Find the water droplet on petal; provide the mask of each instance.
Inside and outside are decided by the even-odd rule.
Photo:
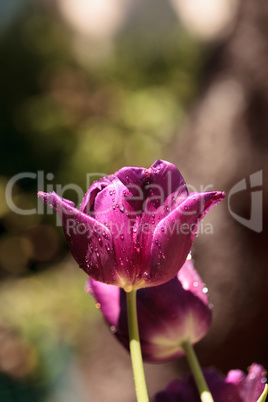
[[[122,240],[124,240],[124,234],[120,234],[121,241]]]
[[[120,204],[119,208],[120,212],[124,213],[125,212],[125,208],[124,205]]]
[[[151,278],[151,274],[147,272],[145,272],[142,277],[144,277],[142,278],[146,281],[149,281]]]
[[[191,252],[190,252],[187,257],[186,260],[191,260],[192,258]]]
[[[207,286],[203,287],[202,291],[204,292],[202,293],[207,293],[208,292],[208,288],[206,287]]]
[[[110,331],[114,334],[116,331],[116,327],[115,326],[111,326],[110,329]]]
[[[193,281],[193,286],[196,287],[198,287],[199,284],[196,280],[194,283]]]
[[[90,295],[93,295],[93,291],[92,288],[88,288],[87,290],[86,288],[86,293]]]
[[[161,231],[164,233],[165,230],[163,226],[161,229]]]
[[[100,303],[96,303],[95,306],[98,310],[99,309],[101,308],[101,304]]]

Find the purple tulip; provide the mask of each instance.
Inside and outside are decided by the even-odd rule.
[[[165,284],[153,287],[138,290],[137,295],[137,311],[141,345],[143,357],[144,361],[157,362],[163,362],[178,358],[184,354],[182,344],[187,340],[194,344],[206,335],[210,326],[211,320],[211,310],[209,306],[207,295],[207,289],[204,285],[193,266],[192,261],[187,259],[177,276]],[[129,344],[127,317],[126,296],[125,292],[120,288],[102,283],[89,278],[86,287],[88,293],[93,294],[105,318],[113,332],[121,343],[127,348]]]
[[[199,222],[209,209],[224,198],[224,193],[215,191],[188,194],[185,183],[178,169],[172,164],[158,159],[149,169],[138,167],[124,167],[113,175],[104,178],[92,184],[87,192],[79,209],[76,209],[74,203],[59,196],[55,193],[38,193],[39,197],[59,214],[70,249],[79,266],[91,277],[102,282],[119,286],[127,291],[144,287],[159,285],[168,281],[174,277],[184,262],[190,250]]]
[[[231,370],[225,378],[216,371],[214,370],[204,370],[203,372],[209,388],[215,402],[225,402],[229,401],[236,402],[256,402],[263,392],[266,380],[265,376],[266,374],[263,367],[255,363],[250,366],[247,377],[241,370]],[[153,402],[200,402],[200,397],[192,376],[191,375],[179,380],[172,381],[165,390],[160,392],[154,397]]]

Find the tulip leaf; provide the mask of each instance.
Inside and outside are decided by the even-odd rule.
[[[257,402],[265,402],[268,392],[268,385],[266,384],[263,392]]]

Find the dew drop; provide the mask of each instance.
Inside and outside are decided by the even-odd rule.
[[[111,190],[110,189],[109,193],[112,197],[113,194],[113,191]]]
[[[93,295],[93,291],[92,288],[88,288],[87,290],[86,288],[86,293],[90,295]]]
[[[144,277],[142,278],[146,281],[149,281],[151,278],[151,274],[147,272],[145,272],[142,277]]]
[[[193,281],[193,286],[195,287],[199,287],[197,286],[199,285],[197,281],[195,281],[194,283]]]
[[[136,233],[137,231],[137,227],[133,227],[133,232]]]
[[[109,251],[112,249],[110,247],[107,243],[106,245],[106,250]]]
[[[191,252],[190,252],[187,257],[186,260],[191,260],[192,258]]]
[[[101,304],[100,303],[96,303],[95,306],[98,310],[99,309],[101,308]]]
[[[165,259],[166,258],[164,253],[162,253],[162,258]]]
[[[114,211],[116,207],[115,206],[114,204],[112,207]]]
[[[119,208],[120,212],[124,213],[125,212],[125,208],[124,205],[120,204]]]
[[[121,234],[120,235],[121,240],[124,240],[124,236],[125,235]]]
[[[115,326],[111,326],[110,329],[110,331],[114,334],[116,331],[116,327]]]
[[[205,288],[204,286],[202,290],[203,292],[204,293],[206,294],[208,292],[208,288],[205,286]]]
[[[156,240],[155,242],[159,247],[160,244],[158,240]]]
[[[163,226],[161,229],[161,231],[164,233],[165,230]]]

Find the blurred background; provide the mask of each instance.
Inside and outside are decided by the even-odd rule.
[[[214,234],[201,232],[194,244],[193,254],[197,269],[208,286],[214,313],[212,328],[207,337],[196,346],[202,365],[216,367],[224,373],[233,368],[246,369],[254,360],[268,368],[268,309],[267,304],[268,274],[266,258],[267,236],[264,230],[267,219],[267,201],[268,75],[268,4],[263,0],[169,0],[1,0],[0,5],[0,400],[4,402],[70,402],[135,401],[129,356],[112,337],[92,299],[84,291],[86,275],[78,269],[67,248],[62,229],[56,226],[55,214],[45,209],[43,214],[34,213],[37,203],[36,190],[52,191],[58,184],[64,188],[64,197],[78,202],[77,192],[67,187],[70,182],[87,191],[87,173],[112,173],[125,165],[149,166],[158,158],[169,160],[177,165],[189,186],[190,191],[201,191],[205,188],[226,191],[227,199],[209,213],[204,224],[212,225]],[[249,220],[251,204],[249,175],[261,170],[263,174],[263,184],[257,188],[263,194],[262,221],[264,227],[257,232],[242,225],[231,216],[228,206],[228,194],[235,184],[245,178],[248,188],[230,198],[230,209],[238,215]],[[164,365],[146,365],[150,395],[164,387],[166,382],[188,371],[184,358]],[[20,214],[22,210],[33,211],[28,214]]]

